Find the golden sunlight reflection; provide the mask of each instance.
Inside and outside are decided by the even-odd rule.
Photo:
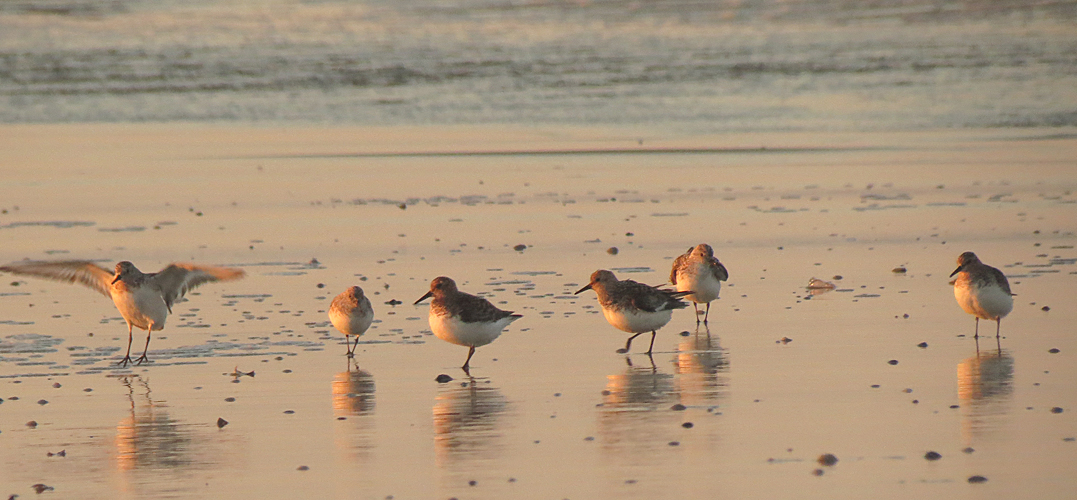
[[[957,370],[958,382],[958,393],[962,408],[962,433],[966,443],[970,445],[978,438],[987,436],[1002,426],[1003,418],[1011,414],[1011,403],[1013,388],[1014,358],[1005,350],[991,351],[981,353],[978,348],[976,354],[958,364]]]
[[[119,423],[115,440],[117,464],[118,470],[127,471],[142,469],[180,469],[191,465],[194,461],[190,454],[193,436],[184,425],[170,416],[165,404],[154,401],[148,382],[136,375],[122,377],[121,382],[129,389],[130,415]]]
[[[498,439],[501,435],[499,417],[506,412],[508,405],[507,401],[498,388],[490,385],[488,380],[482,382],[471,377],[468,381],[455,385],[450,384],[440,389],[433,407],[433,420],[435,436],[435,447],[437,466],[443,466],[455,459],[490,459],[496,456],[501,447]]]
[[[370,373],[357,367],[353,371],[349,365],[349,370],[335,374],[332,384],[333,406],[334,416],[339,417],[359,416],[372,413],[375,407],[375,385],[373,377]]]
[[[720,347],[717,335],[712,335],[705,325],[702,332],[698,328],[695,333],[683,339],[678,346],[678,350],[675,366],[675,385],[680,397],[681,403],[689,406],[713,404],[728,391],[728,379],[720,374],[728,372],[729,362],[726,351]]]
[[[373,376],[368,372],[357,367],[352,368],[352,361],[348,359],[348,370],[335,375],[332,382],[332,403],[334,416],[338,419],[346,421],[335,427],[336,431],[335,446],[350,460],[362,460],[368,458],[371,450],[376,446],[373,439],[374,433],[375,385]]]
[[[598,437],[606,455],[619,464],[630,466],[653,463],[653,452],[675,439],[674,429],[679,429],[680,412],[670,411],[670,407],[678,402],[678,397],[674,384],[674,375],[659,372],[652,358],[648,356],[643,363],[634,364],[630,357],[626,357],[627,367],[623,373],[608,375],[604,401],[598,413]]]

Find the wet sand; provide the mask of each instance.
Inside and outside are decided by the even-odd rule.
[[[119,369],[126,326],[109,299],[78,286],[4,275],[0,286],[0,494],[34,495],[32,485],[45,484],[55,498],[259,497],[408,498],[757,498],[1068,497],[1077,486],[1077,370],[1072,297],[1077,294],[1077,133],[1038,129],[879,134],[667,136],[652,130],[565,128],[284,128],[186,125],[0,126],[0,259],[96,259],[107,267],[126,259],[148,272],[178,260],[243,267],[247,279],[195,289],[154,336],[148,365]],[[673,258],[699,242],[709,242],[731,274],[705,328],[697,329],[689,308],[658,332],[652,364],[639,340],[629,356],[614,353],[627,337],[604,321],[593,292],[572,295],[597,268],[656,286],[667,281]],[[492,344],[477,349],[469,380],[460,369],[468,350],[433,338],[426,321],[428,305],[412,306],[438,274],[523,316]],[[966,249],[1007,273],[1016,298],[997,345],[992,324],[982,321],[979,345],[972,338],[974,319],[956,306],[948,276]],[[325,312],[333,296],[354,283],[364,287],[377,316],[349,365],[343,336],[332,329]],[[834,282],[837,289],[814,296],[805,288],[812,277]],[[815,462],[825,452],[839,458],[833,467]]]

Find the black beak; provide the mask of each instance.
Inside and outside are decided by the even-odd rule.
[[[962,266],[960,266],[956,269],[950,275],[950,277],[952,277],[956,274],[962,270]]]
[[[434,294],[430,291],[427,292],[427,293],[423,295],[423,296],[413,303],[413,305],[416,305],[428,298],[432,296]]]
[[[584,292],[584,291],[592,289],[592,283],[589,283],[589,284],[585,286],[579,290],[574,293],[574,295],[578,295],[580,293]]]
[[[115,284],[116,282],[120,280],[121,276],[118,272],[115,277],[111,282],[111,284]]]

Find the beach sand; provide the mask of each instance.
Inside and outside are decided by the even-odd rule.
[[[174,307],[165,329],[154,334],[148,365],[120,368],[126,325],[109,299],[82,287],[4,274],[0,287],[0,495],[34,496],[32,485],[46,484],[54,498],[670,498],[1068,498],[1077,488],[1077,337],[1073,297],[1077,295],[1077,135],[1070,129],[988,129],[876,134],[759,134],[678,137],[647,129],[524,127],[275,128],[232,125],[0,125],[0,263],[31,259],[94,259],[107,268],[125,259],[150,272],[176,261],[242,267],[246,280],[201,286]],[[673,258],[699,242],[709,242],[731,275],[711,309],[709,328],[697,328],[688,308],[658,332],[652,365],[639,338],[630,356],[615,353],[628,336],[605,323],[593,293],[573,294],[596,268],[655,286],[667,282]],[[433,338],[427,323],[428,304],[412,305],[439,274],[454,278],[461,288],[525,316],[471,360],[472,381],[460,369],[468,350]],[[964,250],[1007,273],[1016,299],[997,344],[992,323],[982,321],[979,344],[972,339],[974,320],[956,305],[948,277]],[[377,318],[349,364],[343,338],[324,313],[335,295],[357,283],[371,297]],[[832,282],[837,289],[814,296],[805,288],[812,277]],[[824,452],[839,458],[831,467],[816,462]]]

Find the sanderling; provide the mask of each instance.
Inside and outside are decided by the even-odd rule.
[[[459,291],[454,281],[446,277],[437,277],[431,283],[430,290],[413,304],[417,304],[428,298],[433,296],[429,316],[429,323],[432,331],[438,338],[454,344],[470,347],[469,354],[462,368],[469,375],[469,362],[477,347],[489,344],[499,337],[505,327],[523,316],[499,309],[485,299]]]
[[[1000,270],[982,263],[973,252],[964,252],[957,259],[959,266],[950,276],[958,275],[953,283],[956,300],[963,310],[976,317],[976,329],[974,338],[978,338],[978,322],[980,318],[996,321],[996,338],[1000,337],[1000,321],[1013,309],[1013,299],[1007,279]]]
[[[591,275],[589,283],[574,294],[578,294],[592,288],[596,293],[606,320],[613,326],[623,331],[634,334],[628,340],[624,348],[616,352],[627,353],[634,338],[645,332],[652,332],[651,343],[647,355],[652,353],[656,330],[667,324],[670,320],[674,309],[686,308],[688,304],[678,299],[692,292],[665,290],[639,283],[632,280],[618,280],[612,272],[607,270],[598,270]]]
[[[700,322],[698,315],[698,303],[707,303],[703,324],[708,324],[710,302],[718,298],[721,287],[721,281],[728,280],[728,272],[718,259],[714,258],[712,246],[701,243],[675,259],[671,270],[670,279],[671,283],[676,286],[677,290],[691,292],[683,298],[693,303],[697,326]]]
[[[162,330],[172,305],[192,289],[206,282],[235,280],[244,277],[244,271],[239,269],[205,266],[186,263],[173,263],[156,273],[143,273],[130,262],[125,261],[117,263],[114,274],[90,261],[26,261],[0,267],[0,271],[22,274],[85,285],[111,298],[128,325],[129,341],[126,355],[119,364],[124,367],[131,361],[132,327],[147,330],[147,340],[143,354],[136,361],[137,365],[146,360],[152,330]]]
[[[373,320],[374,311],[369,300],[364,294],[362,289],[357,286],[352,286],[334,298],[330,306],[328,313],[331,322],[336,329],[345,335],[348,346],[347,357],[352,358],[360,337],[370,326]],[[352,335],[357,336],[354,345],[349,342]]]

